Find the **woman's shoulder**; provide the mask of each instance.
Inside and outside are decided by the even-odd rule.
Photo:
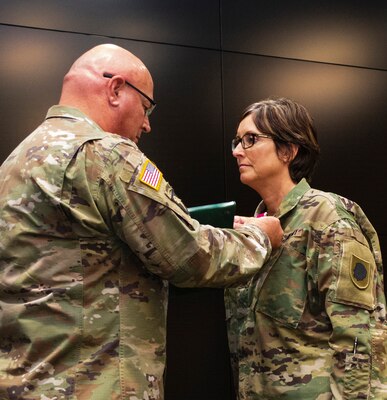
[[[305,215],[305,218],[310,218],[311,222],[317,223],[321,229],[341,220],[353,219],[353,215],[350,210],[353,202],[341,196],[331,192],[326,192],[318,189],[310,188],[300,200],[298,206],[299,210]]]

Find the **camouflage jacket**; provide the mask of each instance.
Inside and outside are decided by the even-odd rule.
[[[163,376],[165,364],[165,346],[167,291],[166,279],[179,286],[226,286],[253,275],[271,251],[267,238],[259,229],[250,226],[240,232],[205,227],[190,218],[185,207],[157,168],[130,140],[104,131],[76,109],[54,105],[41,126],[21,143],[0,168],[0,399],[101,399],[156,400],[163,399]]]
[[[358,205],[337,195],[312,189],[304,179],[287,195],[281,204],[278,213],[284,232],[283,246],[273,253],[261,272],[243,287],[226,289],[225,296],[231,357],[240,399],[248,400],[263,399],[325,400],[330,399],[387,399],[387,341],[386,304],[383,288],[383,270],[378,238],[372,226]],[[255,214],[263,213],[265,205],[261,202]]]

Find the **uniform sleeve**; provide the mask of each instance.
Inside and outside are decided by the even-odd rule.
[[[385,363],[383,360],[384,370],[379,368],[381,359],[386,358],[386,347],[383,343],[386,339],[386,324],[378,316],[378,308],[386,305],[378,304],[376,296],[376,278],[377,270],[374,258],[366,240],[360,231],[348,221],[342,220],[329,227],[321,236],[318,265],[320,286],[327,288],[325,303],[326,312],[331,322],[332,329],[329,341],[329,345],[332,351],[331,376],[331,390],[335,398],[352,399],[369,398],[371,390],[378,391],[385,380]],[[371,388],[371,382],[378,382],[379,389]]]
[[[260,269],[271,251],[270,242],[265,234],[257,227],[247,225],[243,230],[219,229],[206,225],[200,225],[197,221],[190,218],[186,208],[156,166],[140,152],[132,152],[126,158],[125,162],[114,165],[112,171],[106,170],[103,175],[104,194],[111,216],[111,223],[116,233],[129,247],[134,254],[139,258],[149,271],[179,286],[186,287],[223,287],[247,280]]]

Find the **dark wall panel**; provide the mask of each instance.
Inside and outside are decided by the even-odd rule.
[[[161,42],[213,48],[218,48],[220,43],[219,24],[219,1],[200,2],[193,0],[178,1],[174,0],[129,0],[116,0],[112,1],[100,0],[62,0],[0,0],[0,23],[4,23],[49,29],[95,34],[146,41]]]
[[[387,54],[385,50],[387,39],[386,19],[387,13],[387,2],[383,0],[373,0],[365,2],[358,0],[334,0],[316,1],[300,0],[288,2],[275,1],[267,2],[252,0],[246,0],[241,3],[231,0],[223,0],[222,8],[223,49],[230,51],[245,52],[273,56],[379,68],[387,68]]]
[[[168,330],[166,392],[166,400],[235,400],[232,383],[227,336],[225,322],[225,316],[222,289],[180,289],[171,287],[168,314]]]
[[[155,94],[158,104],[152,116],[153,130],[150,135],[144,135],[140,147],[161,167],[167,179],[172,183],[177,194],[182,197],[188,206],[225,201],[224,162],[222,119],[221,77],[219,73],[220,67],[220,57],[219,53],[206,50],[169,46],[154,45],[156,51],[152,50],[151,58],[148,63],[152,71],[155,83]]]

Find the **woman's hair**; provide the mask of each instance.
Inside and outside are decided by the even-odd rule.
[[[313,172],[318,160],[320,150],[315,129],[313,125],[313,121],[305,107],[287,98],[280,98],[276,99],[268,99],[252,104],[246,108],[240,120],[242,120],[251,114],[254,122],[259,131],[272,137],[275,144],[278,156],[282,158],[293,155],[293,144],[298,147],[298,151],[295,157],[289,164],[289,171],[292,180],[297,183],[303,178],[310,182]]]

